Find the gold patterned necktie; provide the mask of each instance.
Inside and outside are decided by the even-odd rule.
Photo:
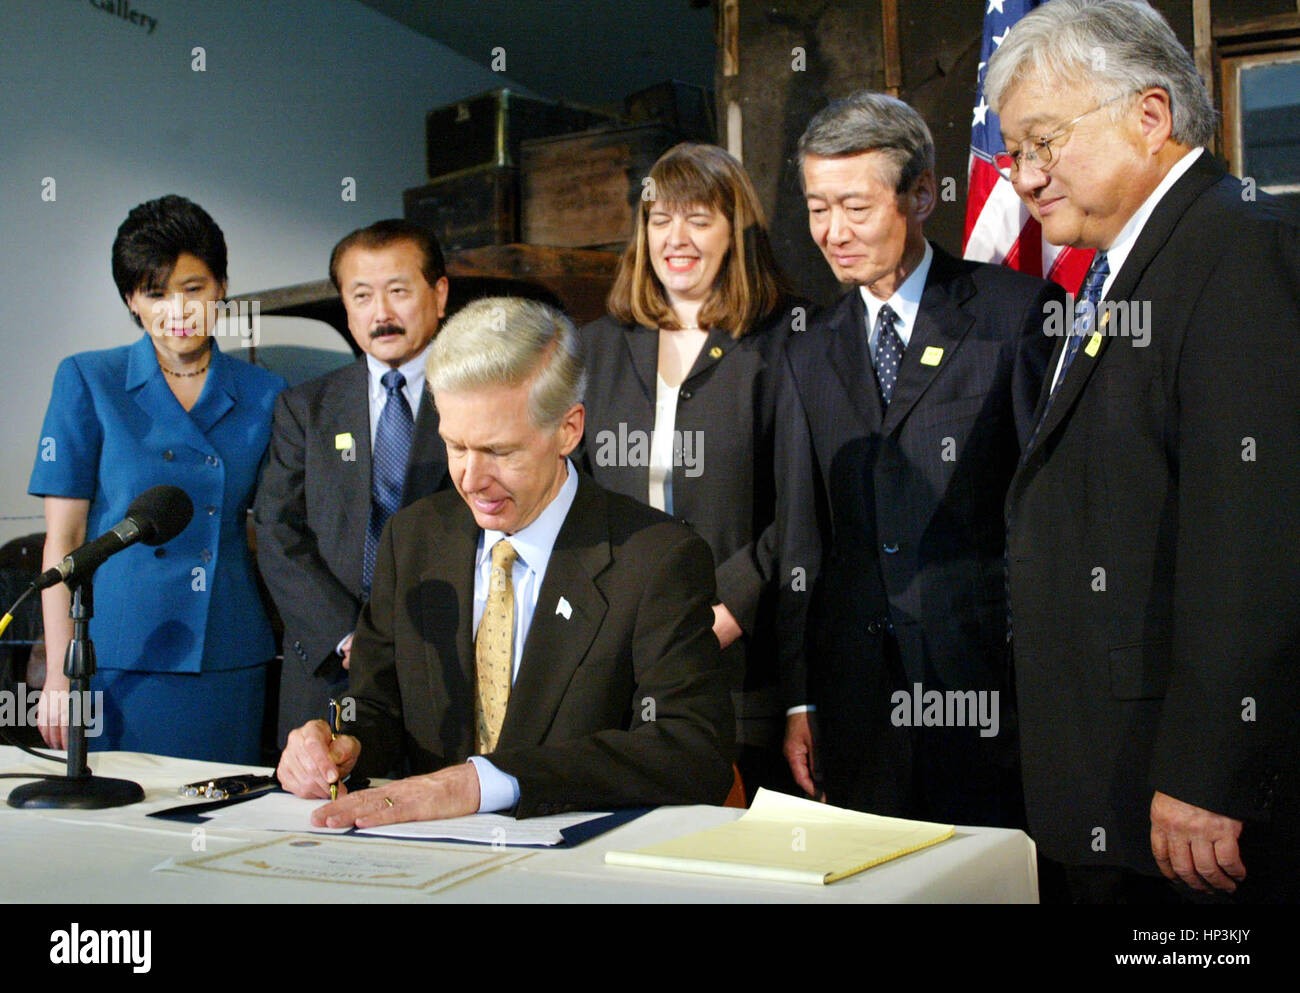
[[[476,736],[479,755],[489,753],[496,749],[509,698],[513,668],[514,602],[512,569],[517,553],[508,540],[502,539],[493,545],[489,589],[476,638]]]

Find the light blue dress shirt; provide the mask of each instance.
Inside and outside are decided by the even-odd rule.
[[[517,553],[512,569],[512,583],[515,607],[512,684],[518,678],[523,650],[553,547],[559,532],[572,506],[577,490],[577,474],[572,462],[566,459],[567,475],[558,494],[532,523],[509,537],[496,530],[485,530],[480,533],[476,556],[473,611],[473,631],[476,637],[488,594],[492,549],[499,540],[508,540]],[[474,756],[469,759],[479,776],[480,798],[479,812],[489,812],[512,808],[518,803],[520,792],[518,778],[499,771],[486,757]]]
[[[368,372],[368,392],[371,446],[373,450],[379,419],[387,402],[387,390],[381,379],[392,367],[368,354],[365,356]],[[426,349],[397,368],[406,379],[403,391],[407,398],[413,418],[418,418],[421,404],[424,398]]]

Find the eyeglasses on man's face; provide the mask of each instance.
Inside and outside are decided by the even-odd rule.
[[[1069,121],[1051,135],[1041,137],[1031,136],[1019,142],[1014,151],[1004,151],[994,154],[993,163],[999,174],[1009,182],[1014,182],[1025,164],[1045,172],[1051,165],[1075,126],[1086,117],[1130,95],[1125,93],[1104,102]]]

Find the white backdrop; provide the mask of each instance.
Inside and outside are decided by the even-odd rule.
[[[169,192],[181,193],[202,205],[223,228],[230,251],[231,294],[325,278],[329,248],[347,231],[385,216],[401,216],[401,190],[424,182],[424,114],[435,106],[511,82],[351,0],[132,0],[127,6],[157,20],[153,33],[112,13],[121,0],[5,0],[0,6],[0,426],[0,542],[43,528],[40,501],[25,494],[55,367],[66,354],[130,343],[138,333],[116,295],[110,272],[110,246],[117,227],[133,205]],[[342,200],[344,176],[356,181],[356,202]],[[203,47],[207,71],[193,71],[194,47]],[[45,177],[55,179],[53,202],[41,199]]]

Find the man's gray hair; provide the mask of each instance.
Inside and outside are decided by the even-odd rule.
[[[1028,76],[1065,90],[1082,84],[1091,87],[1099,104],[1153,87],[1163,88],[1169,95],[1172,112],[1172,138],[1192,148],[1209,144],[1214,134],[1218,118],[1193,60],[1162,16],[1144,0],[1050,0],[1018,21],[990,58],[985,81],[985,95],[991,109],[997,114],[1008,92]],[[1121,101],[1112,107],[1112,119],[1125,111]]]
[[[426,358],[426,381],[430,391],[455,392],[493,386],[516,386],[532,379],[528,403],[530,417],[539,429],[556,428],[570,408],[584,399],[587,378],[574,325],[560,312],[544,304],[516,297],[488,297],[471,302],[446,322],[438,332]]]
[[[935,154],[933,138],[925,122],[919,113],[901,100],[879,92],[861,90],[830,104],[813,117],[798,142],[798,163],[802,182],[804,156],[837,157],[879,151],[885,154],[897,170],[896,191],[901,194],[909,191],[918,177],[927,170],[933,171]]]

